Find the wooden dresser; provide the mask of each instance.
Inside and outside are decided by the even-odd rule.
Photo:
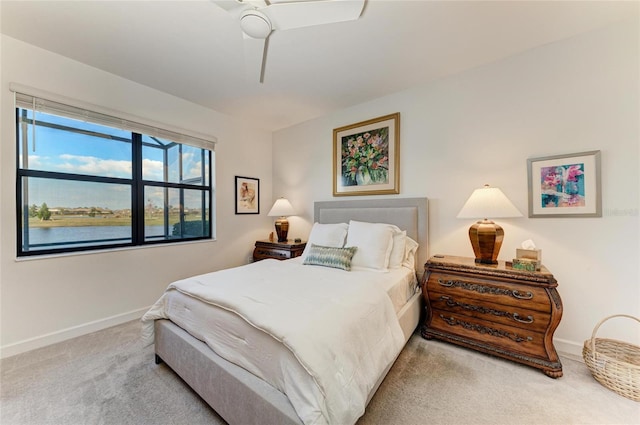
[[[426,306],[426,314],[421,331],[422,336],[427,339],[435,338],[538,368],[552,378],[562,377],[562,366],[553,344],[553,335],[562,317],[562,301],[556,289],[557,283],[552,274],[543,265],[540,271],[533,272],[513,269],[510,264],[502,261],[495,265],[476,264],[473,258],[446,256],[433,256],[425,265],[425,272],[421,283]]]
[[[301,255],[306,245],[306,242],[294,242],[293,240],[289,240],[282,242],[264,240],[262,241],[256,241],[253,253],[253,260],[257,261],[268,258],[283,260],[297,257]]]

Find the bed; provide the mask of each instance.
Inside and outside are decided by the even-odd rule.
[[[315,202],[312,238],[317,228],[336,228],[348,222],[354,236],[357,228],[367,230],[370,223],[394,225],[419,244],[410,259],[416,267],[408,274],[404,266],[379,274],[356,268],[349,274],[333,267],[318,267],[312,262],[313,254],[325,254],[324,248],[307,244],[303,257],[284,261],[266,260],[243,267],[241,277],[232,269],[173,283],[171,298],[159,300],[142,321],[151,322],[157,363],[165,362],[223,418],[230,424],[288,424],[342,422],[355,422],[375,393],[402,348],[417,326],[421,310],[421,296],[417,283],[427,257],[427,198],[402,198],[395,199]],[[314,296],[329,300],[322,305],[332,305],[329,316],[339,323],[345,310],[363,312],[357,330],[368,338],[355,338],[346,331],[338,337],[323,330],[308,312],[318,308],[292,295],[294,282],[287,282],[290,275],[305,282],[318,278],[323,285],[309,285],[305,292],[315,291]],[[349,362],[351,351],[345,351],[340,364],[341,371],[328,378],[316,372],[326,366],[319,345],[334,345],[331,338],[348,338],[352,345],[380,345],[380,350],[370,346],[372,371],[368,376],[359,377]],[[288,325],[294,332],[281,334],[271,328],[273,321],[304,323],[307,327]],[[280,310],[284,297],[298,319],[292,321],[273,313]],[[262,277],[281,272],[275,291],[264,289]],[[358,280],[360,273],[382,288],[363,291]],[[210,302],[208,292],[213,286],[231,300]],[[245,301],[248,297],[253,304],[239,315],[235,302],[235,298]],[[342,413],[340,403],[351,396],[345,403],[361,407],[361,411]],[[339,273],[353,280],[349,285],[335,282]],[[167,304],[172,304],[172,315],[157,313],[168,309]],[[208,286],[208,279],[223,280]],[[324,357],[337,356],[334,351]],[[200,323],[194,323],[196,315]]]

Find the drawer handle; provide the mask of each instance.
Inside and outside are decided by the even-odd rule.
[[[518,343],[533,341],[533,337],[529,336],[524,337],[515,333],[511,333],[506,330],[494,328],[477,323],[468,322],[456,318],[452,316],[446,317],[442,314],[440,314],[440,318],[446,323],[451,326],[460,326],[468,330],[477,332],[481,334],[486,334],[495,337],[506,337]]]
[[[524,293],[520,293],[519,291],[515,290],[512,293],[514,297],[520,299],[524,300],[528,300],[533,298],[533,293],[532,293],[528,291]]]
[[[441,280],[443,279],[438,279],[438,284],[445,287],[451,287],[454,285],[454,281],[450,280],[446,281]]]
[[[438,298],[442,301],[444,301],[449,308],[460,308],[464,310],[476,312],[483,314],[490,314],[496,316],[510,316],[511,314],[507,312],[487,307],[477,305],[469,304],[457,301],[448,296],[442,295]]]
[[[501,310],[497,310],[493,308],[465,303],[456,301],[449,296],[441,295],[439,300],[444,301],[449,308],[460,308],[464,310],[475,312],[483,314],[488,314],[499,317],[509,317],[522,324],[529,324],[533,323],[534,319],[530,314],[524,319],[517,313],[511,313]]]
[[[526,319],[521,319],[519,314],[514,312],[512,316],[514,320],[520,323],[527,324],[533,323],[534,320],[532,316],[530,315],[528,315]]]
[[[520,291],[477,284],[453,280],[448,280],[438,279],[437,281],[439,285],[449,288],[452,287],[458,287],[465,290],[474,291],[482,294],[503,295],[512,296],[518,299],[525,300],[529,300],[533,298],[534,294],[529,291],[522,293]]]

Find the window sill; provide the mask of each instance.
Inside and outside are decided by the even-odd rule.
[[[185,245],[213,243],[217,241],[217,239],[214,238],[210,239],[202,239],[190,241],[176,242],[168,244],[154,244],[134,246],[129,247],[109,248],[93,250],[51,254],[25,256],[21,257],[15,257],[15,262],[32,261],[39,260],[54,259],[63,257],[67,257],[91,255],[99,255],[109,253],[145,249],[155,249],[168,248],[176,246],[181,246]]]

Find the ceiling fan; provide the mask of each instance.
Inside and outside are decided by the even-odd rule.
[[[260,83],[264,83],[264,76],[269,36],[275,31],[279,31],[345,21],[357,20],[360,16],[364,6],[365,0],[210,0],[215,4],[227,11],[238,20],[245,39],[245,56],[260,57],[260,70],[259,79]]]

